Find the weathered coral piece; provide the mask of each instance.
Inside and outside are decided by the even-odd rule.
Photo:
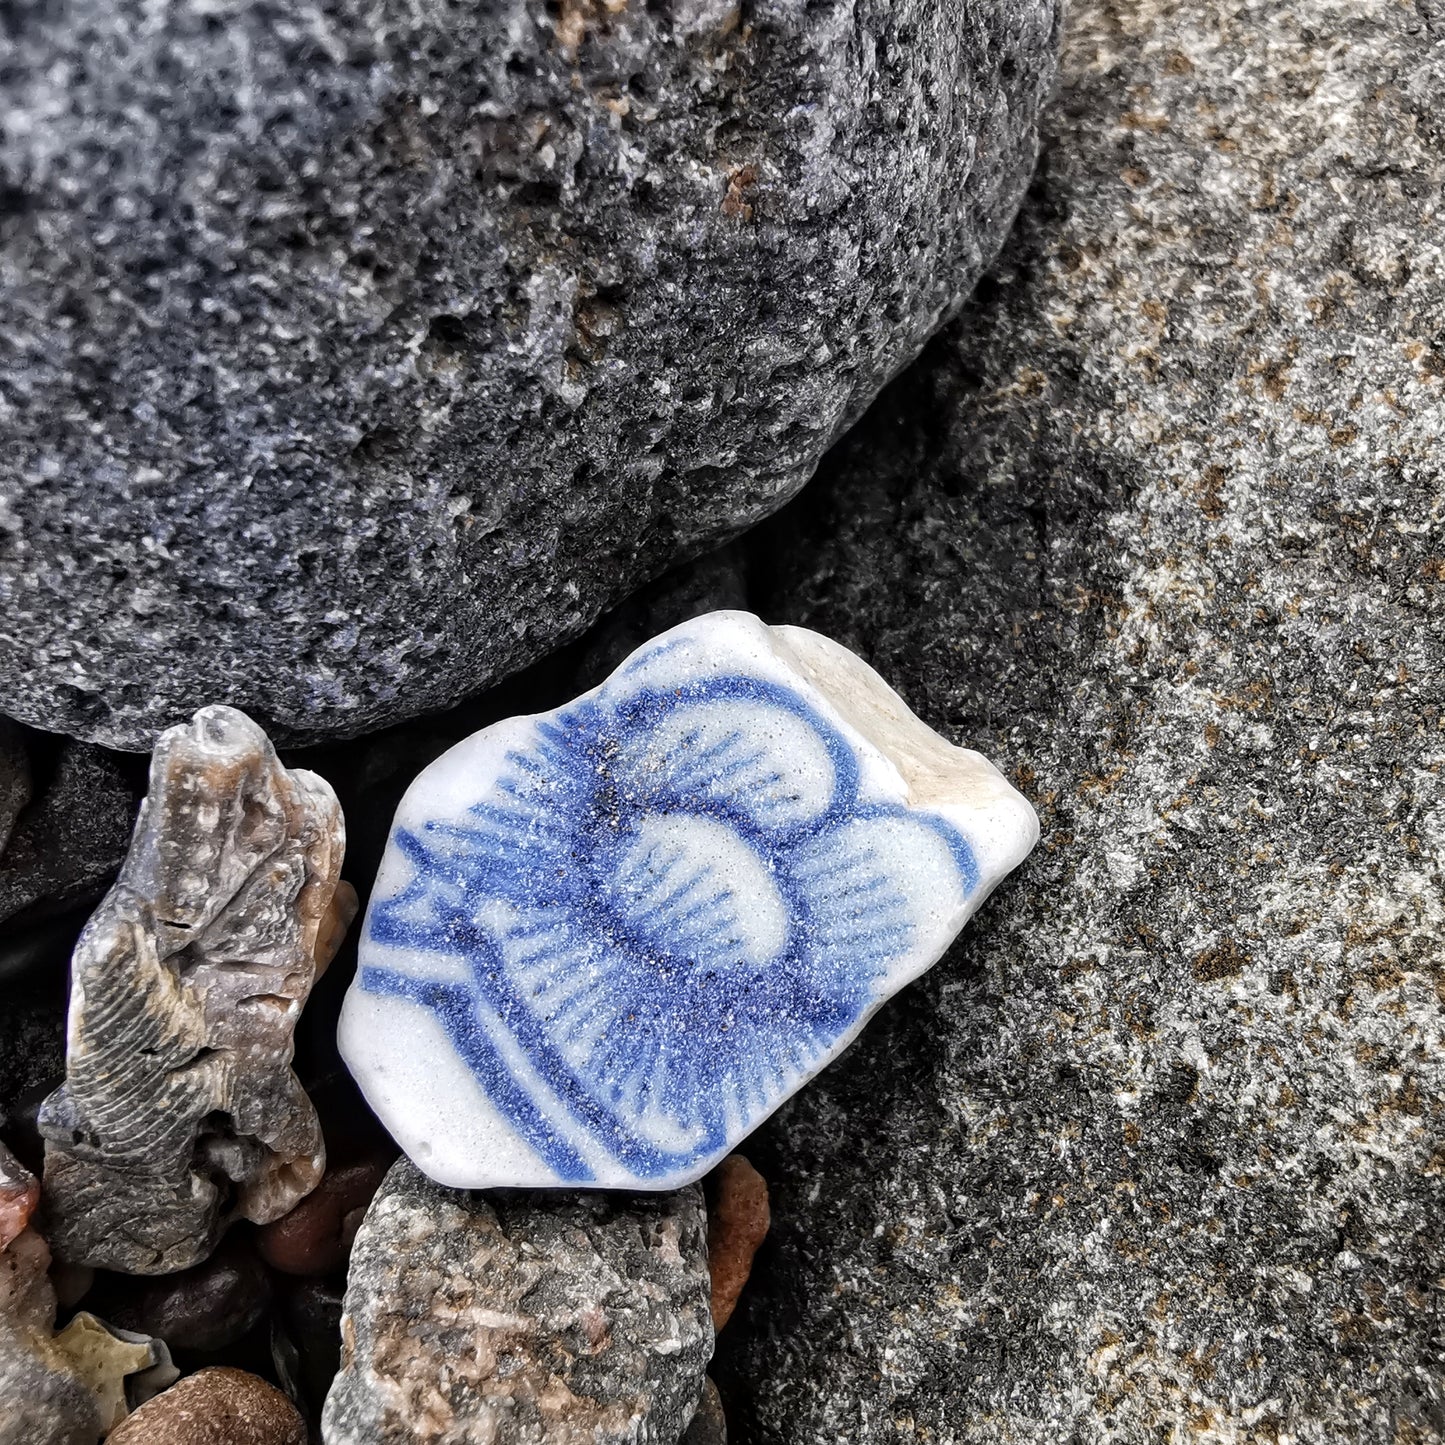
[[[399,807],[360,943],[360,968],[341,1017],[340,1049],[375,1110],[413,1160],[437,1181],[463,1187],[581,1185],[667,1189],[698,1178],[852,1040],[879,1004],[934,963],[993,887],[1028,853],[1039,833],[1034,811],[989,762],[936,736],[861,660],[815,632],[766,625],[745,612],[716,612],[674,628],[640,649],[598,688],[551,714],[507,720],[460,743],[420,774]]]
[[[307,1434],[304,1419],[286,1395],[258,1376],[232,1368],[208,1368],[186,1377],[136,1411],[108,1438],[108,1445],[305,1445]]]
[[[321,1177],[325,1150],[315,1111],[290,1067],[294,1025],[318,969],[318,938],[336,938],[330,917],[344,845],[342,816],[329,785],[312,773],[283,769],[263,731],[243,714],[218,705],[162,735],[152,760],[150,787],[121,876],[83,932],[73,958],[66,1083],[47,1100],[42,1115],[46,1229],[58,1257],[137,1274],[182,1270],[206,1257],[232,1218],[266,1222],[288,1211]]]
[[[345,1300],[342,1367],[326,1402],[322,1424],[325,1445],[555,1445],[676,1445],[699,1400],[712,1344],[702,1190],[628,1197],[596,1193],[486,1196],[436,1186],[405,1159],[394,1164],[367,1214],[355,1243]]]

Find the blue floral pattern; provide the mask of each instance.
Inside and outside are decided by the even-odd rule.
[[[361,969],[360,988],[429,1008],[493,1105],[562,1182],[586,1183],[596,1175],[584,1154],[601,1149],[639,1182],[673,1176],[723,1153],[814,1071],[883,997],[882,979],[915,948],[920,901],[877,853],[878,830],[918,830],[919,845],[946,846],[962,900],[978,886],[978,867],[964,837],[937,814],[864,798],[853,745],[802,693],[761,677],[726,674],[667,688],[628,683],[624,672],[609,687],[533,724],[530,746],[513,749],[489,796],[456,819],[397,829],[393,841],[411,863],[409,882],[371,907],[368,958],[385,958],[386,947],[463,961],[443,978],[425,978],[373,962]]]

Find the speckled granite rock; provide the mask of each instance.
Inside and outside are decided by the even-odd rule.
[[[533,657],[670,561],[758,519],[799,488],[828,444],[955,307],[1002,239],[1034,161],[1036,112],[1054,69],[1056,0],[1011,0],[962,10],[950,0],[662,0],[658,5],[500,0],[461,9],[434,1],[214,7],[194,0],[82,0],[29,11],[6,43],[0,287],[8,341],[0,356],[1,707],[27,722],[134,749],[205,702],[230,701],[257,715],[279,739],[348,734],[440,706]]]
[[[651,1195],[453,1191],[431,1183],[405,1158],[393,1166],[365,1218],[353,1252],[342,1324],[342,1369],[326,1402],[322,1432],[326,1445],[470,1445],[483,1441],[535,1445],[676,1445],[698,1403],[713,1342],[701,1188]]]
[[[777,581],[751,603],[771,619],[825,629],[885,670],[929,723],[1023,764],[1016,779],[1042,811],[1044,843],[961,947],[748,1146],[773,1191],[770,1249],[721,1341],[718,1374],[736,1437],[753,1445],[907,1442],[1419,1442],[1445,1439],[1440,1278],[1445,1269],[1445,1017],[1441,1008],[1445,835],[1445,514],[1445,362],[1439,242],[1445,187],[1445,13],[1437,7],[1079,2],[1065,42],[1065,87],[1022,234],[963,321],[887,399],[785,521],[759,542],[753,577]]]

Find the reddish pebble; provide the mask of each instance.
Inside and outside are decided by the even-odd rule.
[[[712,1379],[705,1380],[704,1392],[688,1429],[679,1445],[727,1445],[727,1432],[726,1419],[718,1389]]]
[[[0,1143],[0,1252],[24,1231],[39,1201],[40,1187],[38,1180],[25,1169],[4,1146]]]
[[[709,1266],[711,1274],[711,1307],[715,1330],[721,1330],[730,1317],[750,1273],[753,1259],[771,1224],[766,1181],[742,1155],[734,1154],[723,1160],[707,1181],[709,1250]]]
[[[307,1431],[302,1415],[283,1393],[254,1374],[231,1368],[208,1368],[188,1376],[141,1406],[106,1437],[107,1445],[307,1445]]]
[[[361,1217],[385,1174],[389,1164],[375,1160],[338,1165],[328,1170],[317,1189],[283,1217],[263,1227],[258,1233],[259,1252],[269,1265],[286,1273],[308,1276],[328,1274],[345,1268]]]

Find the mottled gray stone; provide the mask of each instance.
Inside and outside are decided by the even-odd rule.
[[[713,1343],[706,1255],[706,1226],[701,1187],[654,1195],[455,1191],[433,1184],[404,1158],[394,1165],[366,1215],[353,1251],[342,1323],[342,1364],[322,1417],[325,1445],[676,1445],[698,1404]]]
[[[1002,239],[1034,162],[1037,112],[1055,66],[1057,0],[746,0],[495,0],[460,8],[436,0],[277,4],[79,0],[26,8],[0,60],[0,441],[0,705],[24,721],[133,749],[206,702],[237,703],[286,740],[345,735],[447,704],[570,636],[641,580],[768,513],[804,483],[822,452],[955,308]]]
[[[1444,1439],[1445,1037],[1441,965],[1445,918],[1445,293],[1439,251],[1445,190],[1445,14],[1438,7],[1079,0],[1065,36],[1064,87],[1020,234],[961,322],[889,396],[753,553],[754,603],[769,619],[816,626],[862,652],[932,724],[1013,765],[1043,817],[1043,842],[963,943],[747,1147],[772,1187],[774,1232],[720,1349],[718,1372],[735,1437],[752,1445],[1176,1442],[1424,1442]]]
[[[325,1165],[317,1113],[291,1068],[295,1022],[316,977],[333,953],[344,826],[333,792],[315,773],[283,769],[262,729],[235,709],[215,706],[162,735],[152,756],[150,786],[120,877],[82,933],[73,958],[65,1082],[43,1107],[45,1231],[57,1256],[65,1261],[145,1274],[178,1271],[205,1259],[233,1218],[263,1223],[283,1215],[315,1186]]]

